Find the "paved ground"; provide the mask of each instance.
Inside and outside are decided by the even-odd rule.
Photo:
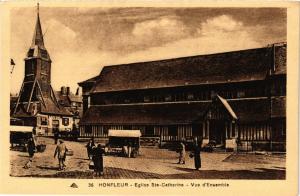
[[[202,163],[202,167],[200,171],[194,170],[194,164],[193,159],[189,158],[187,152],[186,164],[176,164],[178,160],[178,153],[165,149],[145,148],[141,148],[141,155],[136,158],[129,158],[113,156],[104,156],[104,162],[105,168],[103,177],[95,177],[92,170],[88,169],[89,160],[87,158],[85,143],[73,142],[66,141],[66,146],[74,151],[74,156],[68,156],[66,161],[67,167],[65,171],[58,171],[58,162],[53,157],[55,146],[53,140],[48,138],[38,138],[45,141],[47,145],[46,151],[42,153],[37,153],[36,152],[31,169],[22,169],[29,158],[27,153],[15,151],[11,151],[11,176],[26,177],[47,177],[70,178],[88,178],[139,179],[217,179],[285,179],[285,155],[266,155],[244,154],[220,153],[201,153]]]

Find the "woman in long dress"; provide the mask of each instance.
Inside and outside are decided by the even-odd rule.
[[[198,171],[200,167],[201,169],[201,159],[200,155],[201,147],[201,143],[197,141],[197,138],[195,138],[193,151],[192,152],[190,155],[191,158],[194,157],[194,162],[196,171],[197,169]]]
[[[199,170],[200,167],[201,169],[201,160],[200,153],[201,147],[198,145],[200,144],[196,144],[194,148],[194,153],[193,151],[194,155],[195,169],[198,170]]]
[[[101,146],[101,144],[98,144],[96,148],[93,149],[93,155],[92,159],[94,163],[94,170],[96,174],[96,175],[100,176],[103,175],[103,166],[104,168],[103,161],[103,155],[105,151],[104,150]]]

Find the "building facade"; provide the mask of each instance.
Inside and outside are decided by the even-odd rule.
[[[37,19],[34,33],[31,45],[27,53],[25,60],[25,74],[23,82],[15,104],[11,110],[11,118],[22,120],[24,125],[37,127],[36,128],[37,133],[43,135],[49,135],[53,134],[53,130],[66,131],[72,130],[73,126],[72,114],[59,104],[59,103],[51,85],[51,64],[52,62],[49,54],[46,48],[45,48],[42,30],[40,21],[39,12],[37,12]]]
[[[60,91],[55,91],[55,92],[59,105],[66,109],[66,110],[72,114],[73,120],[73,127],[77,129],[79,128],[79,123],[80,119],[82,116],[82,97],[79,93],[79,88],[77,88],[77,90],[75,94],[71,92],[70,87],[62,86]]]
[[[227,149],[254,150],[276,150],[285,151],[286,128],[286,43],[277,43],[266,47],[222,53],[187,57],[157,61],[108,66],[104,67],[98,76],[79,83],[83,90],[83,97],[84,113],[80,125],[80,137],[107,137],[108,129],[140,129],[143,137],[158,137],[161,143],[190,139],[196,137],[201,140],[203,146],[210,142]]]

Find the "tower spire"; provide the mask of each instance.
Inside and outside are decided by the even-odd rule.
[[[31,46],[33,49],[36,45],[37,46],[41,48],[44,49],[44,43],[42,30],[40,21],[39,12],[39,3],[37,3],[37,19],[34,33],[32,42]]]

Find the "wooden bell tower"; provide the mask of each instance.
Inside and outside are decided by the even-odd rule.
[[[55,95],[51,86],[51,60],[48,52],[45,47],[41,24],[39,14],[39,3],[37,6],[37,18],[34,32],[33,36],[32,43],[27,53],[25,60],[25,74],[21,89],[20,90],[19,95],[16,106],[12,111],[12,115],[15,116],[19,113],[30,115],[34,115],[39,112],[41,105],[46,109],[50,104],[52,108],[56,107],[59,111],[60,107],[55,97]]]

